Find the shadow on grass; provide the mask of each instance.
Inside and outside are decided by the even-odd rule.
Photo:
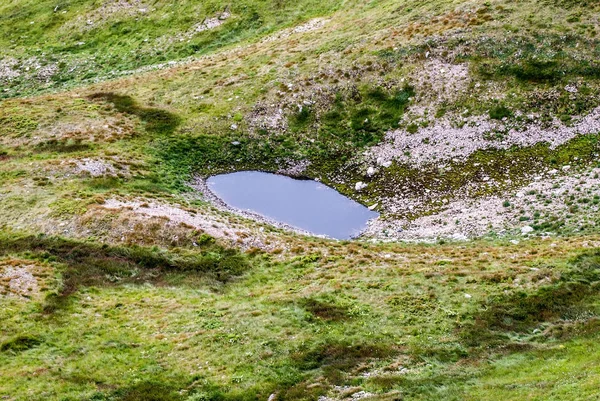
[[[118,390],[109,398],[110,400],[127,401],[178,401],[186,399],[177,392],[177,387],[167,383],[163,380],[154,382],[153,381],[143,382],[130,387]],[[107,399],[105,398],[98,398],[98,400],[103,399]]]
[[[457,327],[458,341],[446,344],[428,344],[410,349],[410,353],[413,358],[440,363],[469,366],[471,362],[480,361],[495,355],[505,355],[532,351],[538,348],[539,344],[551,340],[564,340],[570,338],[585,336],[594,336],[600,334],[600,318],[597,304],[600,294],[600,249],[584,253],[572,260],[569,267],[556,282],[528,290],[518,290],[489,297],[476,311],[464,316],[461,320],[470,322],[461,324]],[[452,390],[453,386],[472,378],[472,373],[467,369],[451,369],[446,372],[433,374],[426,377],[398,374],[370,377],[365,382],[382,392],[400,388],[404,396],[430,396],[434,400],[440,388],[447,388],[460,394],[460,389]],[[317,362],[314,366],[323,365],[323,360],[317,357],[308,359]]]
[[[18,335],[0,344],[0,352],[10,352],[14,354],[20,352],[25,351],[29,349],[34,348],[42,343],[42,341],[40,338],[28,335]]]
[[[322,300],[322,299],[309,298],[301,299],[301,306],[310,313],[314,321],[314,319],[326,321],[342,321],[349,318],[349,313],[348,308],[344,305],[339,305],[329,299]]]
[[[15,253],[24,253],[29,257],[65,264],[66,268],[62,275],[63,283],[59,293],[47,299],[46,312],[52,312],[63,304],[69,296],[83,286],[106,286],[127,283],[159,282],[164,273],[175,272],[187,272],[201,274],[221,282],[226,282],[248,270],[250,265],[246,257],[236,250],[224,248],[211,242],[195,251],[167,251],[155,247],[151,248],[136,246],[111,246],[106,244],[92,243],[42,235],[34,236],[21,236],[3,232],[0,235],[0,255]]]
[[[593,315],[593,303],[598,300],[600,293],[600,249],[578,256],[572,263],[572,268],[562,274],[559,280],[552,284],[542,286],[532,292],[518,291],[491,297],[482,306],[481,311],[473,317],[473,323],[461,328],[461,336],[467,346],[479,348],[504,348],[509,351],[522,349],[514,344],[511,348],[509,338],[514,335],[522,335],[530,333],[537,328],[543,328],[566,321],[578,320],[573,317]]]
[[[145,129],[150,133],[163,135],[173,133],[181,121],[177,115],[161,109],[155,108],[147,108],[138,105],[132,97],[109,92],[100,92],[89,96],[89,100],[94,100],[105,101],[112,104],[118,112],[138,116],[145,124]]]
[[[33,148],[35,152],[40,153],[44,152],[67,153],[71,153],[89,150],[92,148],[92,145],[87,143],[82,142],[82,140],[74,140],[70,139],[66,140],[60,140],[52,139],[47,141],[39,143]]]

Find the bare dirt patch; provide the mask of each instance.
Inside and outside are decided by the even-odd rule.
[[[121,118],[107,117],[100,117],[95,119],[82,119],[79,121],[63,121],[41,122],[36,129],[29,133],[22,134],[18,132],[13,135],[8,134],[0,137],[0,144],[10,146],[32,146],[48,144],[49,145],[69,144],[88,142],[111,142],[121,139],[133,136],[135,133],[135,124],[130,120]]]
[[[129,17],[137,16],[146,14],[149,10],[148,6],[141,0],[108,0],[110,1],[105,1],[97,8],[77,17],[63,27],[67,29],[77,28],[84,31],[88,31],[100,24],[104,23],[110,19],[113,15],[118,14]]]
[[[207,18],[200,23],[196,24],[191,30],[180,36],[180,39],[187,38],[188,39],[201,32],[214,29],[222,25],[225,21],[231,17],[231,13],[227,10],[214,17]]]
[[[84,158],[86,159],[76,160],[75,162],[79,171],[89,173],[93,177],[98,177],[108,175],[116,175],[116,170],[113,165],[108,163],[104,160],[96,159]]]
[[[0,82],[7,82],[19,77],[21,74],[17,68],[18,60],[11,58],[6,58],[1,60],[0,61]]]
[[[16,260],[10,259],[8,260],[0,260],[0,294],[7,296],[11,296],[29,298],[36,297],[40,292],[43,285],[41,276],[45,275],[43,267],[31,261],[23,260]]]
[[[249,224],[249,221],[242,221],[232,216],[212,212],[205,209],[200,210],[190,209],[185,210],[183,206],[177,205],[171,205],[155,202],[149,203],[142,201],[123,201],[115,199],[108,199],[101,207],[114,210],[127,210],[134,214],[151,218],[164,218],[168,221],[198,230],[227,243],[244,248],[253,248],[269,249],[278,247],[277,235],[266,231],[265,225],[257,225]]]
[[[420,104],[424,101],[434,104],[439,104],[444,102],[453,100],[459,95],[466,90],[471,82],[468,63],[454,64],[448,63],[439,59],[432,59],[426,62],[411,74],[409,81],[415,87],[416,99]]]
[[[304,33],[314,31],[322,28],[331,20],[323,18],[317,18],[309,20],[305,23],[292,28],[282,30],[264,39],[262,42],[267,42],[285,39],[289,37],[294,34],[300,33]]]
[[[0,82],[8,83],[20,77],[26,77],[29,79],[36,80],[40,82],[49,83],[52,77],[57,73],[59,69],[57,63],[41,63],[37,57],[30,57],[30,58],[19,60],[15,58],[7,58],[0,60]]]
[[[58,140],[71,139],[87,140],[93,142],[101,142],[112,141],[132,136],[134,131],[134,126],[131,121],[109,117],[90,120],[85,120],[77,122],[61,122],[55,125],[47,127],[41,127],[40,133],[44,133],[46,138],[54,139]]]

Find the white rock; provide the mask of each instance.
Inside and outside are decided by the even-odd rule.
[[[382,163],[382,166],[386,168],[388,168],[392,165],[392,161],[386,161]]]
[[[524,236],[525,235],[534,231],[534,229],[530,226],[525,226],[521,228],[521,232]]]
[[[369,210],[374,210],[378,205],[378,203],[376,203],[368,207]]]
[[[509,242],[515,245],[519,244],[520,242],[517,240],[512,240]]]
[[[355,189],[356,191],[360,191],[367,187],[367,184],[359,181],[355,185]]]
[[[573,85],[569,85],[565,86],[564,90],[570,93],[577,93],[578,91],[578,89]]]
[[[368,167],[367,171],[366,173],[367,177],[371,177],[378,171],[373,167]]]
[[[468,299],[472,298],[472,295],[471,295],[467,293],[466,294],[465,292],[464,297]]]

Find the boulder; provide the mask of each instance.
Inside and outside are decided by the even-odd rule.
[[[356,191],[360,191],[367,187],[367,184],[359,181],[355,185],[355,189]]]
[[[530,233],[534,231],[534,229],[530,226],[525,226],[521,228],[521,231],[522,235],[525,235]]]

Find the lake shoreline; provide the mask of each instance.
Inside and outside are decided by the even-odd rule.
[[[361,238],[368,228],[370,223],[380,216],[366,220],[363,226],[357,235],[352,235],[347,238],[335,238],[334,236],[323,233],[318,233],[298,227],[294,224],[283,222],[274,218],[266,216],[259,212],[238,207],[229,204],[211,188],[207,181],[210,177],[205,179],[197,176],[189,186],[202,193],[205,199],[220,210],[233,213],[242,217],[271,225],[277,228],[294,232],[301,235],[338,240],[349,240]],[[332,188],[328,187],[321,183],[320,184],[347,200],[364,207],[364,206],[353,200],[344,196]],[[284,177],[293,180],[297,180],[293,177],[290,177],[284,174],[275,173],[259,172],[261,173]],[[304,179],[298,181],[309,182],[307,181],[319,183],[318,181]]]

